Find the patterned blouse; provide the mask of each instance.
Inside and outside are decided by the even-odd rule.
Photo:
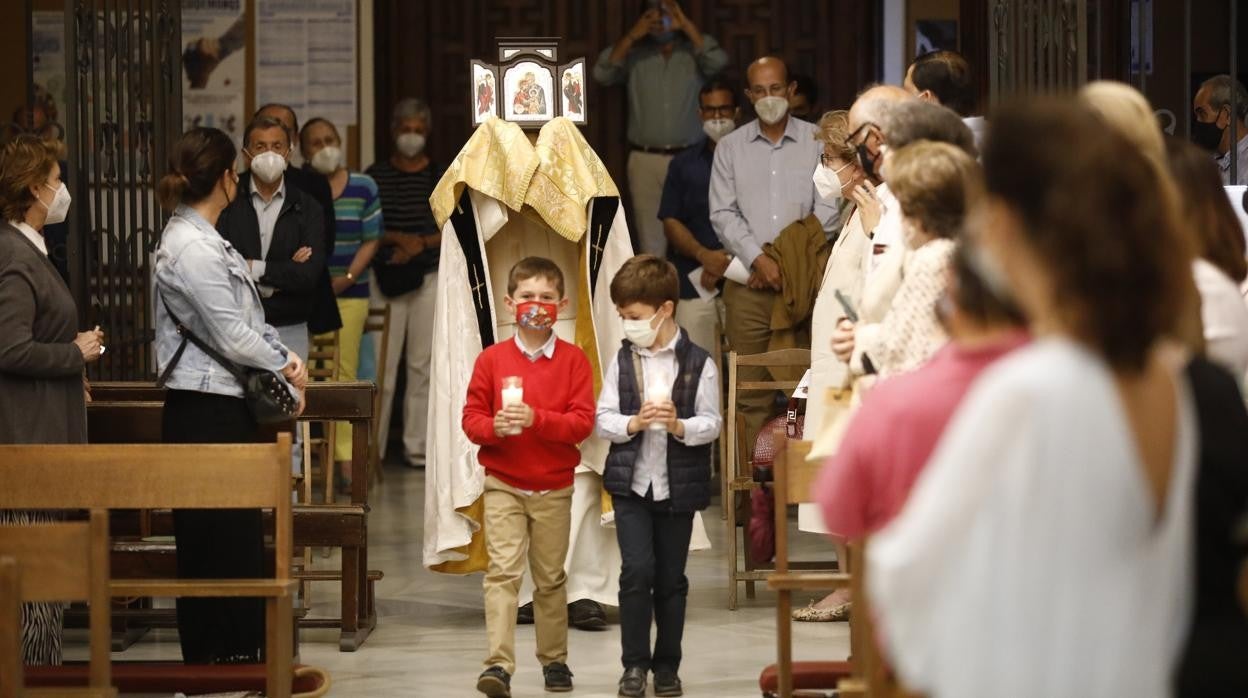
[[[874,328],[860,327],[859,339],[863,344],[863,351],[871,360],[881,378],[909,371],[921,365],[948,341],[947,335],[939,322],[935,310],[936,304],[948,286],[949,272],[956,242],[948,239],[935,239],[914,250],[907,251],[903,269],[902,282],[882,322]]]

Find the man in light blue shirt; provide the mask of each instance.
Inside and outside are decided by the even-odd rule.
[[[713,38],[702,33],[674,0],[647,0],[644,6],[648,8],[626,35],[601,53],[593,69],[594,78],[603,86],[626,84],[629,110],[627,133],[632,150],[628,163],[628,177],[634,215],[632,223],[637,230],[640,250],[664,258],[667,243],[657,212],[668,165],[673,155],[703,138],[702,124],[699,114],[699,92],[704,82],[719,73],[728,62],[728,57]]]
[[[828,234],[837,229],[838,211],[815,194],[812,176],[822,154],[822,144],[817,137],[817,127],[788,115],[789,100],[795,89],[784,63],[778,58],[764,56],[749,66],[747,93],[759,117],[721,139],[715,151],[709,194],[711,225],[727,250],[752,272],[746,286],[727,279],[723,295],[727,313],[725,332],[734,351],[741,355],[766,352],[771,333],[770,326],[773,305],[783,285],[779,264],[763,253],[763,246],[773,241],[785,227],[814,213]],[[763,391],[752,391],[739,396],[738,407],[746,419],[747,444],[752,447],[754,436],[768,417],[773,396]],[[760,371],[747,366],[741,373],[743,380],[767,380],[766,369]]]

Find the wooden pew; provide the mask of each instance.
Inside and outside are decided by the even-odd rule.
[[[273,510],[275,521],[274,578],[248,579],[132,579],[113,577],[108,588],[113,597],[263,597],[266,609],[265,694],[271,698],[290,698],[294,679],[292,597],[297,584],[290,576],[292,548],[290,480],[290,436],[281,434],[275,444],[119,445],[82,445],[0,446],[0,508],[27,509],[136,509],[187,508],[210,509],[241,508]],[[201,673],[211,673],[213,669],[200,667]]]
[[[16,559],[11,556],[0,555],[0,698],[17,698],[23,693],[24,681],[18,680],[23,674],[23,664],[21,650],[21,614],[19,596],[19,573]]]
[[[17,698],[23,696],[96,696],[109,698],[118,695],[112,684],[109,650],[109,584],[107,511],[93,510],[88,522],[30,524],[22,526],[0,526],[0,698]],[[88,687],[82,688],[58,687],[38,689],[26,689],[20,647],[20,602],[60,602],[86,599],[90,604],[89,646],[90,650]]]
[[[306,409],[300,421],[346,421],[352,424],[354,442],[352,459],[362,477],[353,478],[350,504],[297,505],[293,506],[295,546],[334,547],[342,549],[340,570],[303,570],[293,576],[304,581],[341,581],[341,615],[337,618],[299,617],[300,628],[339,628],[341,651],[356,651],[376,626],[375,583],[384,576],[380,570],[369,570],[367,558],[368,525],[367,480],[370,429],[375,402],[373,384],[368,382],[344,383],[309,383]],[[93,402],[88,405],[89,440],[93,443],[159,443],[164,391],[149,383],[104,383],[92,384]],[[173,563],[151,560],[156,554],[171,558],[169,545],[127,542],[121,550],[115,550],[115,563],[163,567]],[[156,512],[143,536],[171,531],[166,517]],[[135,614],[151,620],[154,613]],[[124,554],[125,560],[117,560],[116,553]]]

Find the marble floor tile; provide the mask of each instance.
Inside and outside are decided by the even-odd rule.
[[[334,678],[332,697],[475,697],[475,683],[486,649],[480,575],[460,577],[430,573],[421,564],[424,493],[424,471],[388,465],[384,481],[373,490],[370,523],[370,566],[386,572],[377,588],[379,625],[359,652],[339,653],[336,631],[308,629],[301,634],[301,661],[326,668]],[[776,656],[774,595],[760,585],[755,600],[746,600],[743,587],[738,611],[726,610],[725,529],[717,507],[704,514],[714,549],[691,554],[688,569],[690,588],[681,673],[687,696],[741,698],[759,695],[756,682],[761,669]],[[582,698],[614,698],[619,674],[619,628],[614,623],[602,632],[569,631],[569,663],[575,675],[575,696]],[[799,659],[839,659],[848,656],[848,626],[844,623],[795,623],[795,656]],[[533,626],[520,626],[516,641],[518,668],[512,686],[516,697],[545,695],[536,658]],[[113,655],[116,660],[175,659],[179,656],[176,632],[154,631],[129,650]],[[311,590],[312,615],[337,615],[337,583],[319,583]],[[794,537],[795,557],[831,557],[830,547],[818,537],[804,534]],[[67,640],[67,657],[85,657],[85,644],[73,634]],[[317,558],[316,565],[332,567],[337,561]]]

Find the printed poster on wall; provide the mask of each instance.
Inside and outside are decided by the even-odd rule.
[[[316,116],[335,124],[347,150],[347,127],[358,123],[357,86],[358,50],[356,32],[356,0],[259,0],[256,13],[255,102],[257,106],[275,102],[289,105],[295,110],[301,125]]]
[[[245,111],[246,28],[243,0],[182,0],[183,90],[183,124],[185,129],[202,126],[218,128],[227,133],[239,147],[247,118]]]

